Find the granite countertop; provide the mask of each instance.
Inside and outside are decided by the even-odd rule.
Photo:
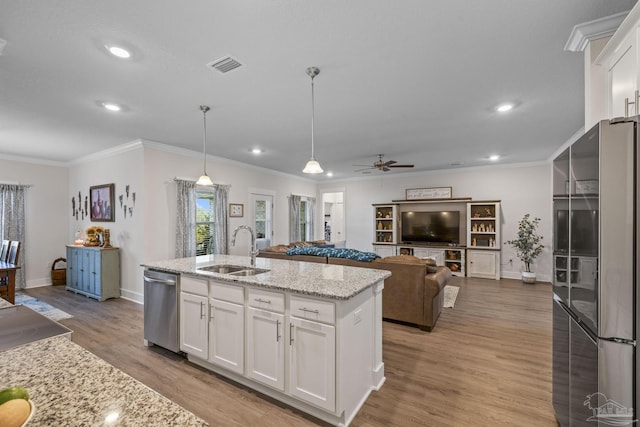
[[[64,337],[54,337],[23,345],[0,353],[0,365],[3,371],[0,381],[0,389],[13,386],[21,386],[27,389],[35,406],[35,413],[28,426],[145,426],[207,426],[208,424],[177,404],[164,397],[133,378]]]
[[[271,271],[253,276],[236,276],[200,270],[201,267],[226,264],[250,267],[250,258],[242,256],[222,255],[208,255],[203,256],[145,263],[141,265],[147,268],[173,273],[195,275],[233,283],[243,284],[333,299],[348,299],[356,295],[377,282],[391,276],[390,271],[328,264],[283,260],[257,257],[255,268],[263,268]]]

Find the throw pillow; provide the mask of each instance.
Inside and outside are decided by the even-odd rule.
[[[428,264],[426,265],[427,273],[435,273],[439,270],[438,269],[435,265],[430,265]]]

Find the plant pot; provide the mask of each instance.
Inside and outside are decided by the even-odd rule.
[[[522,282],[526,284],[532,284],[536,283],[536,273],[534,272],[522,272]]]

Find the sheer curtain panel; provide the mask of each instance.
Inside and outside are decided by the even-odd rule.
[[[229,185],[222,185],[216,184],[214,187],[215,198],[214,221],[214,226],[216,229],[214,235],[214,254],[228,254],[228,218],[227,213]]]
[[[289,197],[289,237],[290,243],[300,241],[301,237],[300,226],[300,208],[301,196],[291,194]]]
[[[195,230],[196,212],[196,199],[195,182],[191,181],[176,179],[177,189],[176,241],[175,254],[176,258],[194,257],[196,253],[196,234]]]
[[[25,289],[24,270],[24,263],[26,251],[25,238],[25,190],[30,187],[26,185],[20,185],[0,184],[0,208],[1,240],[7,240],[20,241],[21,246],[20,249],[21,255],[18,260],[18,264],[21,268],[17,271],[16,278],[16,288]]]

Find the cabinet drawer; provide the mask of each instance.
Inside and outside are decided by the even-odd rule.
[[[208,295],[208,281],[187,276],[182,275],[180,283],[181,291],[207,297]]]
[[[335,303],[292,296],[290,297],[290,315],[300,318],[331,324],[335,324]]]
[[[211,281],[211,296],[212,298],[242,305],[244,304],[244,289],[242,286],[225,284]]]
[[[268,291],[250,288],[248,291],[248,302],[249,306],[261,309],[280,313],[284,313],[285,305],[285,301],[284,294]]]

